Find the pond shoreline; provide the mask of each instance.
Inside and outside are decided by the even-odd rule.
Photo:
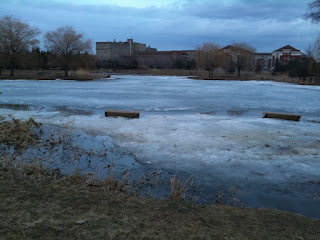
[[[163,177],[161,187],[150,193],[155,197],[167,197],[170,193],[170,181],[175,176],[184,182],[192,175],[200,191],[205,184],[206,188],[195,195],[200,203],[211,203],[215,201],[219,192],[223,192],[222,204],[242,204],[246,206],[285,210],[316,218],[320,217],[319,208],[319,185],[315,184],[319,179],[319,151],[318,147],[319,132],[315,131],[319,124],[318,88],[269,82],[193,81],[179,77],[162,77],[120,76],[116,79],[102,80],[85,83],[65,81],[6,81],[0,82],[3,93],[0,97],[2,113],[20,119],[34,118],[39,122],[49,124],[62,132],[65,125],[73,134],[73,138],[65,137],[63,146],[51,142],[58,153],[52,158],[56,165],[52,168],[61,169],[61,164],[68,165],[66,173],[75,173],[75,166],[84,174],[106,177],[113,157],[118,179],[127,169],[133,180],[139,178],[136,182],[150,180],[154,186],[158,173]],[[301,122],[289,122],[262,118],[262,111],[291,112],[302,114]],[[140,111],[142,116],[138,119],[108,118],[104,116],[105,109],[123,109]],[[69,158],[77,164],[65,164]],[[230,199],[236,199],[240,202],[229,203]],[[104,152],[103,142],[108,151]],[[30,156],[32,151],[24,153]],[[106,152],[108,158],[103,157]],[[151,194],[145,191],[144,195]]]
[[[44,238],[48,239],[65,238],[81,238],[94,235],[95,239],[116,238],[134,238],[141,239],[145,237],[161,239],[192,239],[196,237],[202,237],[218,239],[223,238],[252,239],[318,239],[320,232],[320,221],[304,217],[299,215],[281,211],[262,209],[238,208],[229,206],[189,204],[182,201],[152,199],[143,197],[126,195],[116,190],[109,190],[104,186],[99,187],[89,184],[84,184],[81,179],[73,178],[66,180],[48,175],[39,175],[35,172],[8,170],[0,170],[0,191],[2,215],[6,221],[0,221],[1,236],[5,238]]]
[[[220,204],[235,206],[267,207],[273,208],[277,207],[294,212],[303,212],[307,215],[312,213],[300,207],[296,208],[289,207],[293,200],[286,196],[288,192],[294,195],[295,201],[311,208],[315,207],[316,203],[311,196],[303,199],[302,192],[314,194],[317,190],[317,184],[309,183],[292,184],[288,183],[270,185],[269,187],[263,187],[248,181],[245,186],[240,184],[230,176],[224,180],[219,177],[209,177],[202,174],[201,169],[184,171],[173,168],[164,168],[159,165],[141,159],[133,152],[129,152],[119,146],[115,145],[109,136],[101,136],[96,133],[89,133],[71,126],[62,127],[41,124],[39,131],[43,133],[39,144],[23,150],[23,154],[15,153],[14,148],[9,148],[1,154],[9,153],[19,162],[23,162],[22,168],[34,165],[37,169],[47,168],[47,172],[54,172],[64,177],[77,175],[85,181],[95,181],[97,185],[111,178],[119,186],[124,186],[126,191],[144,196],[150,196],[154,198],[169,198],[172,190],[172,180],[174,179],[183,191],[178,197],[188,201],[204,204],[210,204],[218,200]],[[277,188],[279,193],[283,192],[283,196],[272,193],[266,194],[272,188]],[[263,176],[264,174],[258,172],[254,174]],[[320,218],[316,213],[313,217]]]
[[[320,79],[314,78],[294,78],[290,77],[286,74],[278,74],[274,75],[270,72],[243,72],[240,77],[234,74],[226,74],[223,72],[215,72],[213,77],[208,77],[206,71],[200,70],[190,70],[168,69],[122,69],[120,70],[97,70],[88,72],[84,75],[79,75],[76,71],[68,77],[64,77],[61,70],[23,70],[21,72],[17,72],[15,76],[10,76],[7,74],[0,75],[0,80],[19,80],[23,79],[30,80],[44,80],[51,81],[60,80],[87,81],[91,81],[108,78],[112,76],[121,75],[153,76],[173,76],[188,77],[188,79],[214,81],[214,80],[229,81],[270,81],[296,84],[301,85],[320,86]]]

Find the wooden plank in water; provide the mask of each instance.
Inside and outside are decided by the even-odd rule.
[[[289,113],[285,113],[269,112],[264,112],[264,114],[263,118],[275,118],[279,119],[295,121],[299,121],[301,117],[301,115]]]
[[[134,118],[139,118],[140,114],[140,112],[136,111],[132,111],[116,110],[107,110],[105,111],[105,115],[106,117],[113,116],[119,117]]]

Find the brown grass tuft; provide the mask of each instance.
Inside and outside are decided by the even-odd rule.
[[[13,145],[14,145],[19,148],[26,148],[27,146],[31,146],[36,144],[39,143],[40,137],[42,133],[42,131],[40,128],[41,124],[34,121],[33,117],[26,121],[22,121],[13,118],[11,121],[5,121],[0,123],[0,144]]]
[[[181,200],[185,199],[185,194],[187,190],[187,184],[191,178],[190,176],[187,180],[183,181],[180,179],[176,178],[176,176],[175,176],[171,179],[170,183],[171,189],[169,198],[172,200]]]

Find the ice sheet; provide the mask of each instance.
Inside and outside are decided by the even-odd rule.
[[[94,134],[110,136],[119,150],[132,153],[138,162],[161,168],[183,171],[194,175],[211,185],[226,182],[248,192],[254,189],[260,189],[265,193],[271,193],[270,197],[285,192],[287,197],[298,192],[304,195],[309,188],[309,180],[320,180],[320,86],[304,86],[266,81],[210,81],[192,80],[184,77],[124,76],[119,75],[111,79],[88,82],[64,81],[60,80],[56,81],[0,81],[0,111],[2,115],[7,114],[20,118],[33,117],[39,121],[52,124],[61,125],[71,121],[73,127],[85,130]],[[301,122],[295,122],[261,118],[264,111],[285,112],[296,113],[302,115]],[[103,115],[106,109],[140,110],[140,119],[107,118]],[[307,188],[297,189],[287,186],[307,184]],[[263,202],[268,202],[265,195]],[[310,187],[314,192],[314,187]]]

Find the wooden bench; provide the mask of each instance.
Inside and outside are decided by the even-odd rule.
[[[136,111],[131,111],[115,110],[106,110],[105,112],[105,116],[107,117],[111,116],[115,117],[119,117],[134,118],[139,118],[140,114],[140,112]]]
[[[299,121],[301,117],[301,115],[288,113],[284,113],[270,112],[264,112],[263,118],[275,118],[279,119],[295,121]]]

